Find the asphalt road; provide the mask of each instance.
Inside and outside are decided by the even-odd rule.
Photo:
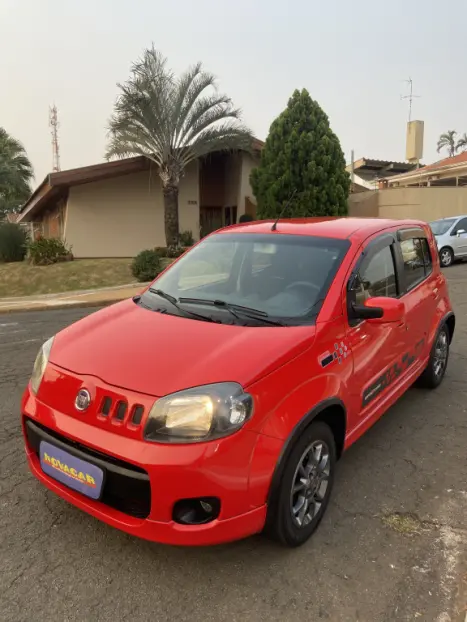
[[[258,536],[238,543],[207,549],[182,549],[147,543],[118,532],[70,506],[40,485],[27,470],[20,431],[19,401],[40,344],[63,327],[88,313],[88,309],[0,315],[0,618],[2,622],[38,621],[164,621],[217,622],[291,621],[374,622],[414,620],[433,622],[464,621],[467,591],[467,264],[447,270],[458,322],[448,373],[442,386],[435,393],[412,389],[344,456],[340,464],[333,498],[326,517],[312,540],[299,550],[284,550]]]

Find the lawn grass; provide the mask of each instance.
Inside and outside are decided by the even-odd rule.
[[[0,264],[0,298],[57,293],[67,291],[91,289],[131,283],[135,281],[130,269],[132,259],[84,259],[44,266],[33,266],[26,262]]]

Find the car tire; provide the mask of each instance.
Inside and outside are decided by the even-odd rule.
[[[447,325],[443,324],[439,329],[435,338],[428,364],[424,371],[417,382],[419,386],[430,389],[435,389],[440,385],[445,375],[449,357],[449,351],[450,333]]]
[[[334,436],[329,426],[322,422],[311,423],[299,437],[287,458],[277,489],[272,492],[272,501],[269,506],[265,530],[266,535],[288,547],[296,547],[305,543],[317,528],[327,508],[333,487],[336,464],[336,448]]]
[[[454,261],[454,255],[453,250],[449,247],[444,247],[439,251],[439,255],[440,265],[444,268],[448,267],[452,265]]]

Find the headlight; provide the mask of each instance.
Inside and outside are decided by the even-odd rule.
[[[253,400],[251,396],[243,391],[242,387],[236,383],[218,383],[189,389],[167,396],[156,401],[150,411],[144,433],[144,437],[147,441],[166,443],[191,443],[211,440],[228,435],[240,429],[251,416],[253,409]]]
[[[47,365],[54,338],[52,337],[47,341],[43,344],[36,357],[31,378],[30,380],[31,388],[34,394],[37,394]]]

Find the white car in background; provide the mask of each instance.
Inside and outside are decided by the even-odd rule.
[[[450,217],[430,222],[429,224],[435,237],[437,243],[441,267],[448,267],[456,260],[467,257],[467,215]]]

